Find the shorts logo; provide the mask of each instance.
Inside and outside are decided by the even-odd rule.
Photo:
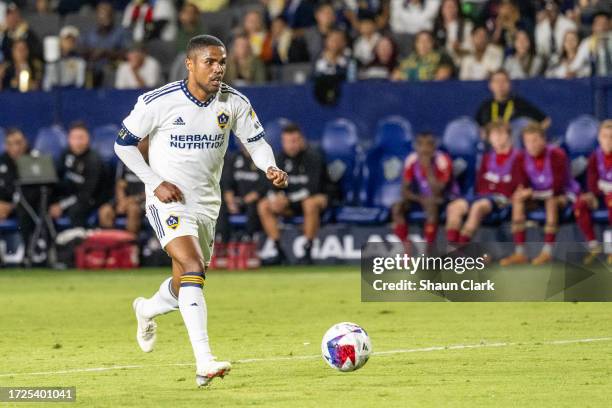
[[[178,217],[174,215],[170,215],[167,219],[166,222],[167,226],[172,229],[175,230],[179,225],[179,217]]]
[[[225,129],[227,126],[229,122],[229,114],[228,114],[225,112],[220,112],[217,117],[218,126],[222,129]]]

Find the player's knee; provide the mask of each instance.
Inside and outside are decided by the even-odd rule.
[[[266,214],[270,213],[270,203],[269,199],[265,198],[260,200],[257,204],[257,210],[260,215]]]
[[[181,274],[189,272],[205,272],[205,264],[204,260],[200,257],[196,256],[186,257],[185,259],[181,259],[177,260],[180,266]]]
[[[303,201],[302,202],[302,207],[304,214],[314,215],[318,214],[320,210],[319,203],[313,198],[308,198]]]

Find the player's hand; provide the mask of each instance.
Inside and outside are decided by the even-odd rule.
[[[164,181],[155,189],[154,194],[160,201],[164,203],[179,202],[183,202],[184,198],[183,194],[179,188],[170,182]]]
[[[273,184],[276,188],[286,188],[288,185],[288,177],[287,173],[275,167],[272,166],[267,169],[266,176]]]

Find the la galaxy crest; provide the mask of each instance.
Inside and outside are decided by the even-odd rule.
[[[166,219],[166,223],[168,227],[174,230],[179,226],[179,217],[172,214]]]
[[[229,123],[229,121],[230,117],[228,113],[224,111],[222,111],[218,113],[217,117],[217,121],[219,128],[224,129],[226,128]]]

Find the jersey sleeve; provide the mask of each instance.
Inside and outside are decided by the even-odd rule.
[[[234,133],[246,147],[264,139],[265,132],[258,118],[249,101],[238,96],[235,109],[235,119],[233,123],[232,129]]]
[[[146,104],[142,96],[140,96],[136,104],[128,116],[123,120],[121,129],[118,135],[117,144],[124,146],[135,145],[150,134],[155,128],[155,114],[153,111],[152,107]]]
[[[237,96],[234,112],[234,120],[232,125],[232,129],[234,133],[240,140],[250,155],[255,165],[261,170],[265,172],[272,167],[276,168],[276,164],[273,151],[270,146],[265,140],[265,133],[263,128],[249,101],[241,96]]]

